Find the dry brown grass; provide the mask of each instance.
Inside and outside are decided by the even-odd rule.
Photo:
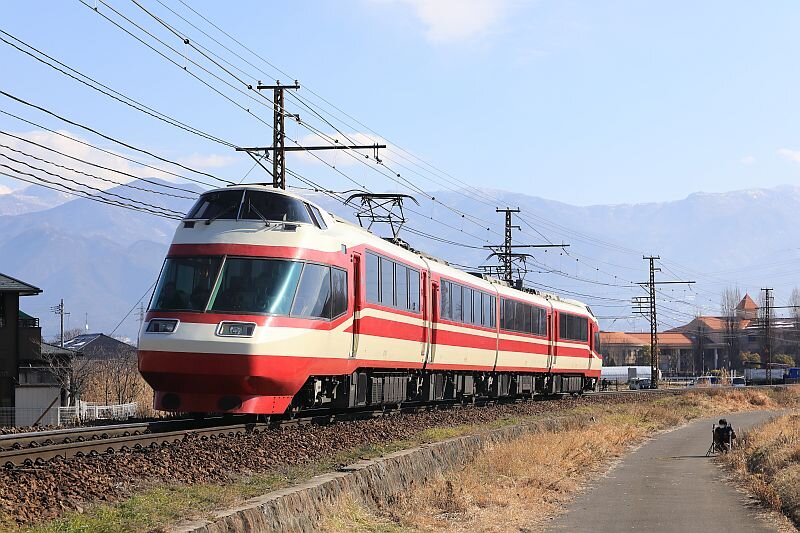
[[[792,414],[780,417],[757,428],[745,435],[741,442],[742,446],[722,459],[752,493],[768,506],[783,513],[800,527],[800,414]]]
[[[676,427],[694,418],[737,411],[769,409],[800,404],[800,388],[775,393],[756,390],[704,390],[642,403],[594,406],[576,410],[575,415],[593,415],[594,422],[560,431],[530,434],[510,442],[499,443],[486,449],[476,460],[459,471],[450,472],[405,494],[394,507],[373,512],[353,502],[346,503],[346,512],[334,511],[322,527],[328,531],[437,531],[448,530],[467,531],[524,531],[539,527],[545,519],[559,513],[585,483],[607,469],[614,460],[658,431]],[[782,490],[800,492],[800,478],[786,478]],[[800,458],[800,449],[792,457]]]

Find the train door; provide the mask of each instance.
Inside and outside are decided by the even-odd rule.
[[[552,370],[557,364],[558,346],[556,341],[558,333],[558,316],[555,310],[551,307],[549,316],[548,325],[549,359],[549,365],[548,370]]]
[[[430,283],[430,297],[429,301],[430,317],[430,325],[429,329],[430,335],[430,340],[428,344],[427,355],[425,359],[425,364],[434,360],[436,355],[437,333],[437,329],[440,311],[439,308],[440,297],[439,296],[440,286],[439,282],[433,281],[431,278]]]
[[[421,354],[423,365],[427,362],[429,352],[431,333],[431,320],[430,295],[430,270],[422,270],[421,275],[421,292],[422,332],[422,337]]]
[[[594,361],[593,353],[595,349],[595,335],[596,326],[589,320],[587,320],[588,324],[588,341],[587,348],[588,346],[587,370],[591,370],[593,359]]]
[[[356,358],[358,351],[359,338],[361,315],[361,309],[363,292],[362,285],[362,263],[360,254],[354,253],[352,258],[353,262],[353,292],[352,290],[353,306],[352,341],[350,353],[350,358]]]

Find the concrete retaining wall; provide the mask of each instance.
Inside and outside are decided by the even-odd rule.
[[[580,416],[558,417],[529,424],[512,426],[475,435],[458,437],[397,452],[377,459],[360,461],[335,472],[317,476],[304,483],[276,491],[244,502],[241,506],[218,513],[213,519],[180,524],[171,531],[185,533],[316,531],[324,514],[345,497],[372,507],[391,505],[399,495],[432,478],[456,467],[463,466],[475,457],[488,444],[518,438],[526,433],[568,429],[585,423],[589,417]]]

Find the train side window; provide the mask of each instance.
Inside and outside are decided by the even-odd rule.
[[[541,309],[535,306],[531,306],[531,333],[533,334],[540,335],[540,313]]]
[[[482,319],[481,324],[485,327],[491,327],[491,302],[492,298],[490,295],[483,293],[482,296]]]
[[[559,335],[562,339],[586,342],[588,341],[588,320],[584,317],[563,313],[559,313],[559,320],[560,325],[559,330]]]
[[[536,318],[536,328],[535,333],[538,335],[547,336],[547,311],[546,311],[540,307],[535,308]]]
[[[390,260],[380,256],[380,303],[387,306],[394,306],[394,263]]]
[[[525,305],[520,302],[514,302],[515,309],[514,316],[513,330],[519,332],[524,331],[524,321]]]
[[[367,253],[366,256],[366,298],[368,303],[380,303],[380,295],[379,284],[380,280],[379,275],[379,259],[375,254]]]
[[[508,330],[510,329],[510,317],[513,317],[513,309],[510,300],[503,298],[501,300],[500,319],[500,323],[501,329]]]
[[[440,285],[440,308],[439,313],[441,319],[451,319],[452,314],[451,309],[452,302],[451,295],[451,283],[445,280],[441,280]]]
[[[408,310],[408,271],[407,267],[398,263],[399,264],[395,264],[395,299],[396,305],[400,310]]]
[[[327,229],[327,226],[321,214],[320,210],[306,202],[306,206],[310,213],[311,217],[316,225],[321,229]]]
[[[420,272],[413,269],[408,269],[409,283],[408,287],[409,293],[409,310],[413,312],[420,312]]]
[[[452,314],[451,319],[457,322],[463,322],[462,297],[462,286],[456,284],[452,284],[451,296],[452,298]]]
[[[532,307],[526,304],[523,304],[523,318],[522,331],[529,334],[533,333],[532,324],[532,314],[533,310]]]
[[[347,311],[348,303],[347,276],[347,272],[337,268],[331,268],[332,304],[331,317],[335,318],[343,314]]]
[[[496,325],[496,298],[495,296],[491,296],[490,301],[490,327],[494,328]]]
[[[473,291],[473,301],[472,305],[473,309],[473,324],[480,326],[482,325],[482,299],[485,295],[478,291]]]
[[[298,288],[292,308],[291,315],[296,317],[317,318],[330,318],[332,298],[331,292],[330,267],[314,264],[306,264],[303,270]]]

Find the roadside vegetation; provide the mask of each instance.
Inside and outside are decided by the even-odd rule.
[[[786,515],[795,525],[800,527],[800,414],[789,414],[775,419],[745,434],[741,440],[739,447],[722,459],[749,491],[769,507]]]
[[[677,427],[695,418],[739,411],[773,409],[800,405],[800,388],[793,388],[769,393],[758,390],[709,390],[637,404],[596,406],[591,409],[594,420],[583,426],[561,431],[532,434],[487,448],[475,461],[458,471],[445,474],[407,494],[392,509],[368,509],[351,500],[331,512],[322,529],[326,531],[436,531],[459,530],[485,531],[536,530],[548,519],[560,513],[564,507],[587,482],[609,468],[613,461],[657,432]],[[795,417],[794,442],[795,475],[782,479],[784,492],[792,497],[795,511],[800,501],[800,422],[800,417]]]

